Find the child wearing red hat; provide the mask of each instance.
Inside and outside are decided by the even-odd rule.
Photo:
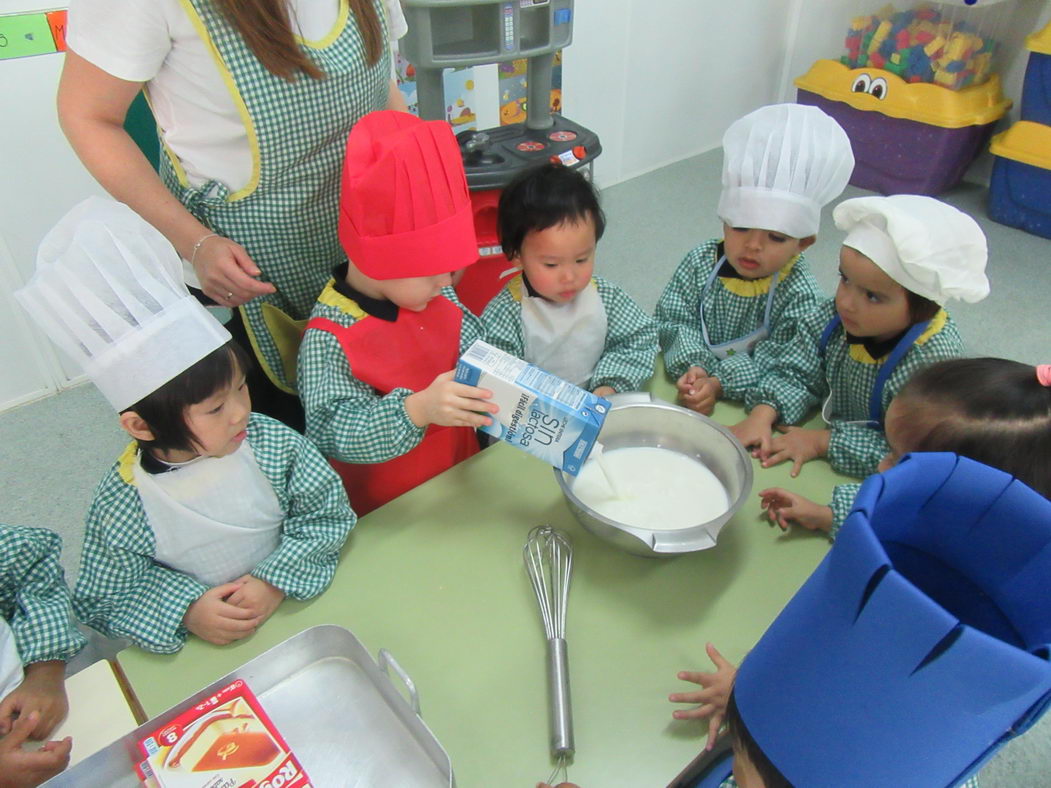
[[[404,112],[384,111],[369,114],[355,125],[346,144],[338,234],[349,261],[337,267],[314,307],[298,356],[298,384],[306,415],[306,433],[339,470],[356,513],[364,514],[477,452],[476,428],[490,422],[486,414],[498,411],[488,390],[453,382],[453,371],[460,353],[482,334],[476,318],[462,306],[451,287],[452,275],[478,259],[473,216],[459,149],[447,122],[421,120]]]

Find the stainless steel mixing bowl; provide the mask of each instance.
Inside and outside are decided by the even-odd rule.
[[[753,469],[750,455],[728,429],[705,416],[659,399],[647,393],[614,394],[609,398],[613,404],[598,438],[605,450],[629,447],[658,447],[678,452],[698,460],[711,470],[727,490],[730,508],[718,518],[683,529],[667,530],[641,528],[616,522],[592,510],[575,496],[572,489],[573,478],[559,469],[554,470],[556,479],[571,509],[584,528],[599,537],[631,553],[646,556],[670,555],[707,549],[714,546],[720,530],[729,521],[751,493],[753,482]]]

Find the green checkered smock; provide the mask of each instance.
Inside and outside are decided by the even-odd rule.
[[[382,396],[371,386],[354,377],[345,353],[338,339],[327,331],[307,330],[300,348],[298,364],[299,389],[306,416],[306,434],[326,457],[349,463],[380,463],[405,454],[418,446],[426,431],[413,423],[406,412],[404,401],[414,391],[399,387]],[[331,279],[315,305],[310,318],[326,318],[341,326],[350,326],[368,315],[355,301],[337,292]],[[451,287],[445,287],[440,292],[463,312],[459,348],[461,353],[481,335],[479,320],[464,307]]]
[[[127,637],[145,650],[161,653],[177,652],[188,635],[182,621],[188,607],[209,588],[194,578],[154,561],[155,540],[133,480],[132,467],[139,455],[134,442],[99,483],[87,516],[85,540],[80,570],[74,593],[74,608],[81,620],[110,637]],[[356,520],[338,475],[304,436],[265,415],[252,413],[248,422],[247,439],[285,514],[280,546],[250,572],[254,576],[273,585],[295,600],[309,599],[321,593],[330,584],[336,568],[340,549]]]
[[[756,345],[751,355],[737,353],[720,361],[704,341],[699,317],[704,286],[713,270],[721,263],[720,239],[713,239],[693,249],[681,262],[657,303],[656,312],[666,370],[676,380],[692,366],[699,366],[720,380],[726,399],[742,400],[779,355],[782,347],[793,339],[800,319],[809,314],[824,297],[803,256],[799,255],[781,270],[771,309],[770,335]],[[703,298],[705,321],[711,341],[717,345],[750,334],[762,325],[772,277],[748,280],[717,276]]]
[[[596,286],[607,317],[607,334],[603,352],[585,388],[593,390],[601,386],[610,386],[616,391],[637,391],[652,377],[657,353],[657,327],[655,321],[640,308],[634,300],[617,285],[602,277],[595,276],[592,281]],[[520,274],[511,279],[507,284],[487,305],[481,317],[485,341],[504,351],[527,361],[522,328],[521,301],[524,283]]]
[[[829,505],[833,512],[833,523],[829,535],[830,539],[834,540],[840,528],[851,511],[857,494],[861,487],[861,483],[848,483],[834,486],[832,500]]]
[[[337,27],[321,42],[298,41],[303,52],[326,74],[324,79],[313,79],[300,73],[292,82],[268,72],[225,18],[218,4],[207,0],[182,0],[181,4],[216,59],[216,67],[230,86],[232,98],[244,117],[252,158],[252,180],[236,193],[217,180],[192,187],[179,161],[167,147],[161,159],[161,177],[170,190],[204,226],[243,245],[277,293],[256,298],[240,307],[256,357],[272,381],[281,388],[295,394],[285,369],[294,368],[294,351],[287,346],[287,320],[305,320],[335,265],[346,259],[337,235],[340,181],[347,138],[352,127],[365,113],[386,108],[390,78],[390,49],[385,46],[378,62],[369,66],[354,13],[342,2]],[[387,20],[382,1],[373,0],[383,29],[381,41],[387,42]],[[283,356],[291,355],[287,367]]]
[[[829,463],[838,471],[862,478],[875,472],[877,465],[889,450],[882,429],[875,429],[859,422],[869,419],[869,400],[880,367],[886,357],[874,360],[861,344],[848,344],[842,324],[833,332],[823,355],[819,353],[819,341],[824,328],[836,313],[833,299],[828,299],[801,321],[797,337],[783,348],[776,362],[746,397],[745,404],[748,411],[761,403],[776,408],[782,423],[797,424],[816,406],[820,407],[830,394],[831,432],[828,455]],[[939,310],[926,330],[903,357],[887,381],[881,396],[881,413],[885,414],[891,400],[915,371],[937,361],[959,357],[963,351],[962,341],[954,323],[945,310]]]
[[[61,540],[57,534],[43,528],[20,527],[0,524],[0,612],[12,630],[20,658],[24,664],[55,660],[68,661],[80,651],[87,641],[75,626],[69,591],[60,562]]]

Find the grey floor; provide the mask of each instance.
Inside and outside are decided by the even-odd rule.
[[[114,414],[93,386],[80,386],[50,398],[0,414],[0,480],[4,522],[48,527],[62,534],[65,543],[64,564],[72,583],[80,555],[82,521],[95,484],[126,443]],[[721,153],[718,149],[604,190],[603,200],[608,216],[608,230],[599,247],[597,271],[621,284],[650,311],[677,263],[691,247],[721,232],[715,211],[720,185]],[[971,354],[1003,356],[1030,363],[1050,363],[1048,301],[1051,296],[1051,242],[994,223],[985,216],[985,188],[965,183],[943,198],[977,218],[989,238],[991,296],[979,304],[950,306]],[[983,786],[1051,786],[1051,718],[1050,714],[1036,728],[1008,745],[982,772]],[[822,285],[831,293],[836,280],[837,256],[842,237],[826,210],[818,242],[807,255]],[[96,653],[111,651],[114,645],[95,641]],[[849,186],[844,198],[868,194]]]

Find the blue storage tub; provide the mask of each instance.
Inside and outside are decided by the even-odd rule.
[[[1006,131],[995,136],[990,147],[995,159],[989,193],[988,214],[994,221],[1051,239],[1051,126],[1027,121],[1019,121]]]
[[[1021,103],[1021,119],[1051,126],[1051,23],[1042,30],[1027,37],[1026,44],[1030,54],[1024,80]]]

